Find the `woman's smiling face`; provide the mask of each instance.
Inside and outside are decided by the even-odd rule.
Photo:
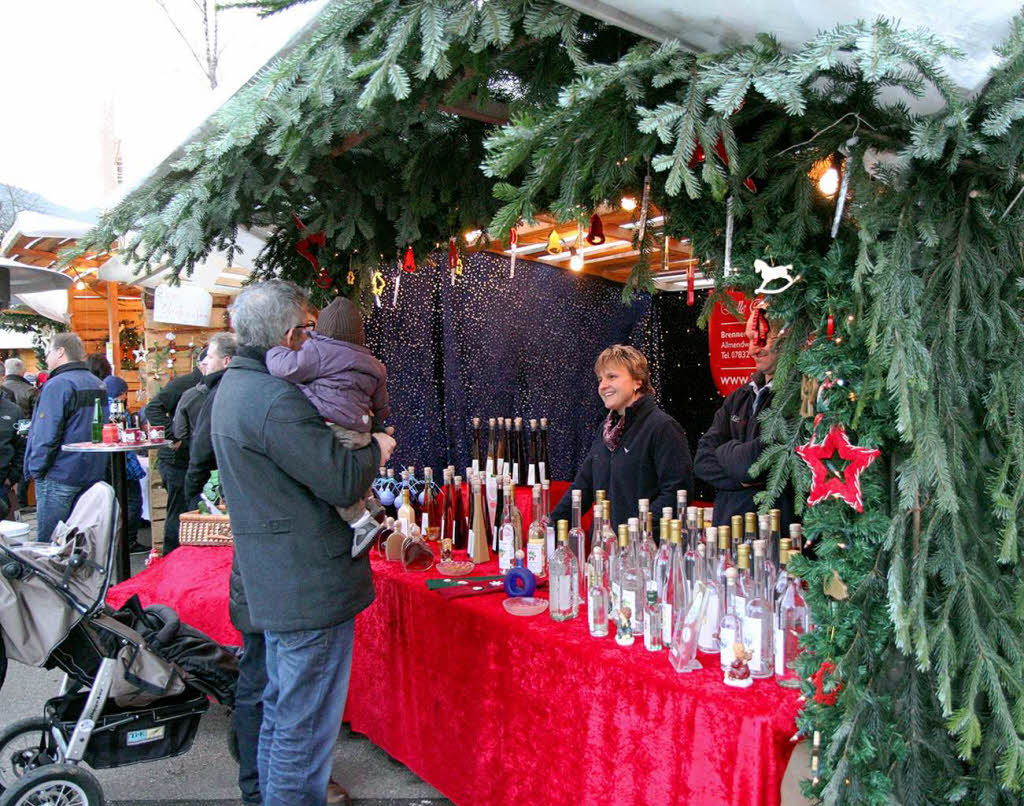
[[[607,410],[616,410],[621,414],[634,401],[640,383],[631,376],[628,370],[624,365],[616,363],[609,363],[597,374],[599,395]]]

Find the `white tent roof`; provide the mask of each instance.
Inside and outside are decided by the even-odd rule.
[[[966,54],[965,60],[947,65],[952,79],[967,92],[977,91],[985,83],[989,69],[999,60],[992,48],[1005,40],[1010,32],[1010,22],[1020,8],[1019,0],[990,0],[986,3],[966,4],[949,0],[796,0],[748,0],[742,3],[710,4],[682,3],[677,0],[561,0],[564,4],[641,35],[660,41],[675,38],[694,51],[714,51],[752,41],[756,33],[771,32],[786,47],[795,49],[810,40],[819,32],[846,23],[883,17],[900,20],[903,28],[925,27],[948,44],[958,47]]]

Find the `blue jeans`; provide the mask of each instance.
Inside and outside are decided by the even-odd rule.
[[[268,681],[263,700],[263,714],[258,753],[259,777],[264,806],[323,806],[329,781],[332,750],[340,729],[349,681],[354,633],[353,619],[329,628],[283,632],[265,631]]]
[[[261,803],[257,757],[258,744],[263,713],[262,698],[267,681],[265,662],[265,641],[263,633],[242,632],[244,652],[239,663],[239,673],[236,684],[233,720],[239,755],[239,768],[238,781],[243,803],[250,804]]]
[[[45,479],[36,479],[37,535],[35,539],[39,542],[49,542],[57,523],[62,520],[66,521],[76,500],[85,487],[71,485]]]

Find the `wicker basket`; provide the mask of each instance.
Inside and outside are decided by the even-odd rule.
[[[210,546],[233,545],[233,540],[229,515],[214,515],[200,514],[197,510],[180,514],[179,522],[179,541],[181,545]]]

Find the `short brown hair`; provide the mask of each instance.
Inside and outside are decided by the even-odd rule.
[[[623,366],[634,380],[640,382],[639,392],[643,394],[653,393],[653,389],[648,361],[640,351],[630,346],[617,344],[605,349],[596,359],[594,367],[595,374],[599,375],[606,367],[613,364]]]
[[[85,348],[80,338],[77,334],[70,332],[61,332],[53,335],[50,342],[51,349],[63,348],[67,359],[72,362],[81,362],[85,360]]]

